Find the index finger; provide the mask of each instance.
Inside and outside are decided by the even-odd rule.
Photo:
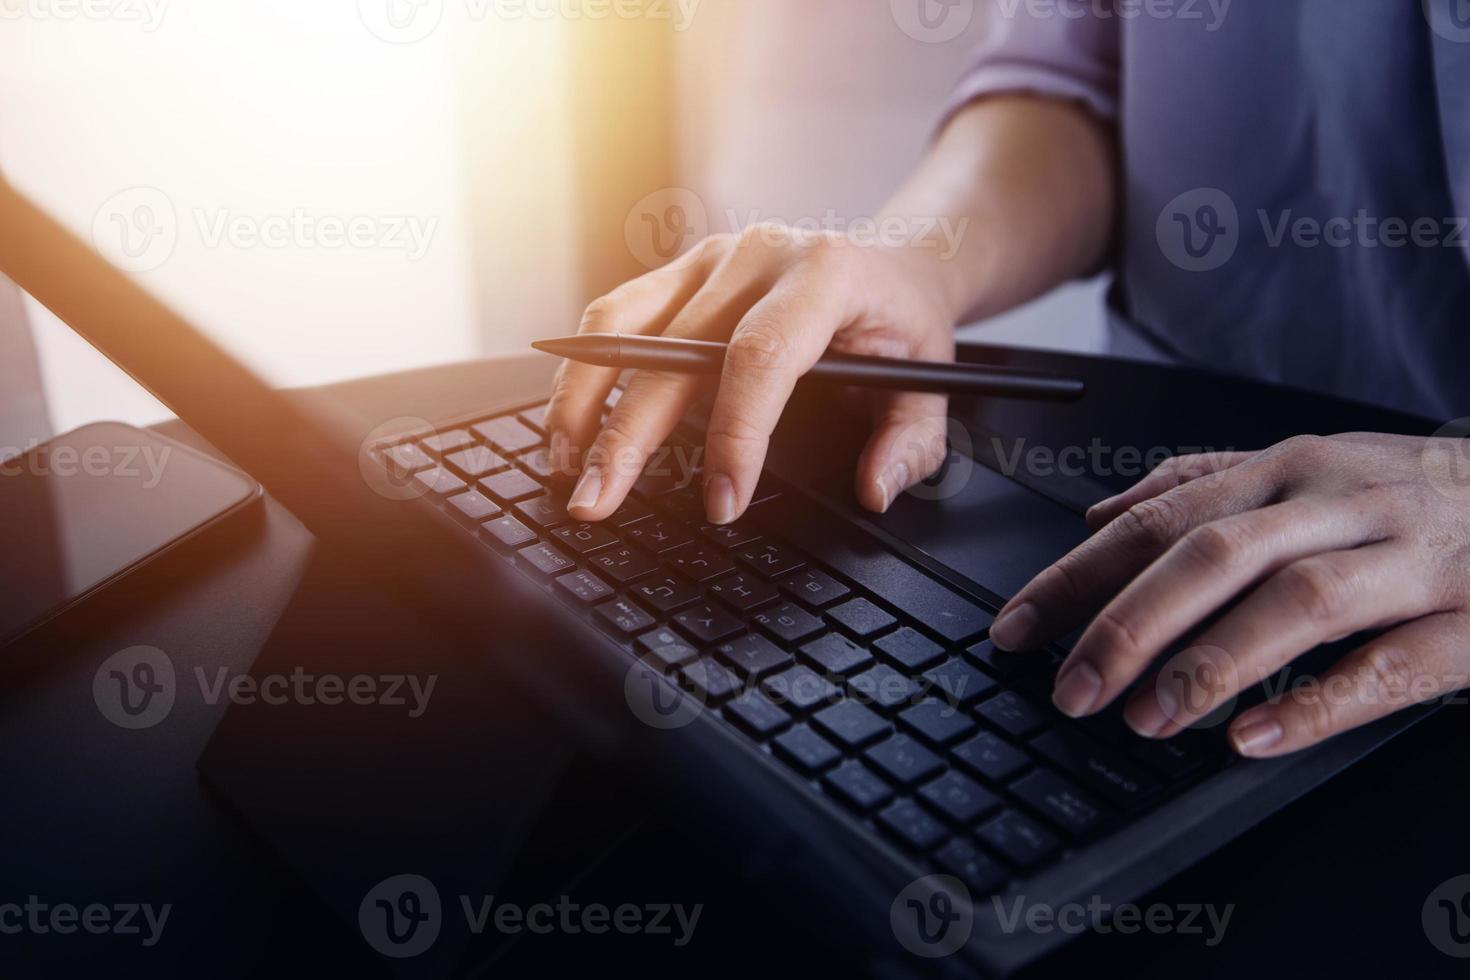
[[[810,369],[821,356],[838,327],[838,316],[830,291],[805,289],[787,278],[748,311],[731,338],[708,428],[706,446],[705,506],[710,521],[719,525],[733,522],[744,512],[755,491],[771,436],[799,377]]]

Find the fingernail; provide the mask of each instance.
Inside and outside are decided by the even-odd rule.
[[[568,509],[589,509],[595,507],[600,497],[602,490],[602,477],[600,467],[592,466],[585,470],[568,502]]]
[[[910,470],[906,463],[899,462],[890,469],[881,483],[884,495],[884,502],[883,511],[886,512],[909,487]]]
[[[712,523],[719,525],[728,524],[736,519],[736,504],[735,493],[732,481],[722,473],[708,477],[705,486],[705,505],[708,518]]]
[[[990,638],[997,648],[1007,651],[1014,651],[1024,644],[1039,620],[1038,609],[1029,601],[1002,615],[991,627]]]
[[[1145,693],[1128,704],[1124,712],[1125,721],[1138,734],[1144,737],[1153,738],[1177,717],[1178,701],[1173,691],[1164,687],[1155,687],[1151,693]]]
[[[1261,754],[1278,744],[1284,736],[1284,728],[1276,721],[1261,721],[1239,727],[1231,733],[1231,741],[1237,752],[1245,756],[1253,756]]]
[[[1089,713],[1102,690],[1103,682],[1097,671],[1087,662],[1079,662],[1059,676],[1053,696],[1053,701],[1057,708],[1070,717],[1077,718]]]

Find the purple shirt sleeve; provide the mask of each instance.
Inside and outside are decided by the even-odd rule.
[[[1024,92],[1077,101],[1105,119],[1116,118],[1118,103],[1119,18],[1099,16],[1081,4],[1071,5],[1072,16],[1059,16],[1062,5],[1048,8],[1043,15],[1027,12],[1029,5],[994,1],[987,4],[984,12],[990,19],[991,38],[976,53],[948,103],[943,122],[975,99],[992,94]]]

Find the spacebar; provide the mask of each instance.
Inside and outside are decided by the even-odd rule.
[[[847,577],[897,607],[952,642],[962,642],[987,630],[993,621],[992,614],[964,598],[890,552],[869,535],[830,512],[789,493],[750,512],[751,517]]]

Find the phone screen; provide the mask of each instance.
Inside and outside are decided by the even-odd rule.
[[[0,644],[17,637],[122,573],[259,495],[258,484],[241,472],[185,446],[148,431],[117,423],[98,423],[81,428],[0,461]]]

